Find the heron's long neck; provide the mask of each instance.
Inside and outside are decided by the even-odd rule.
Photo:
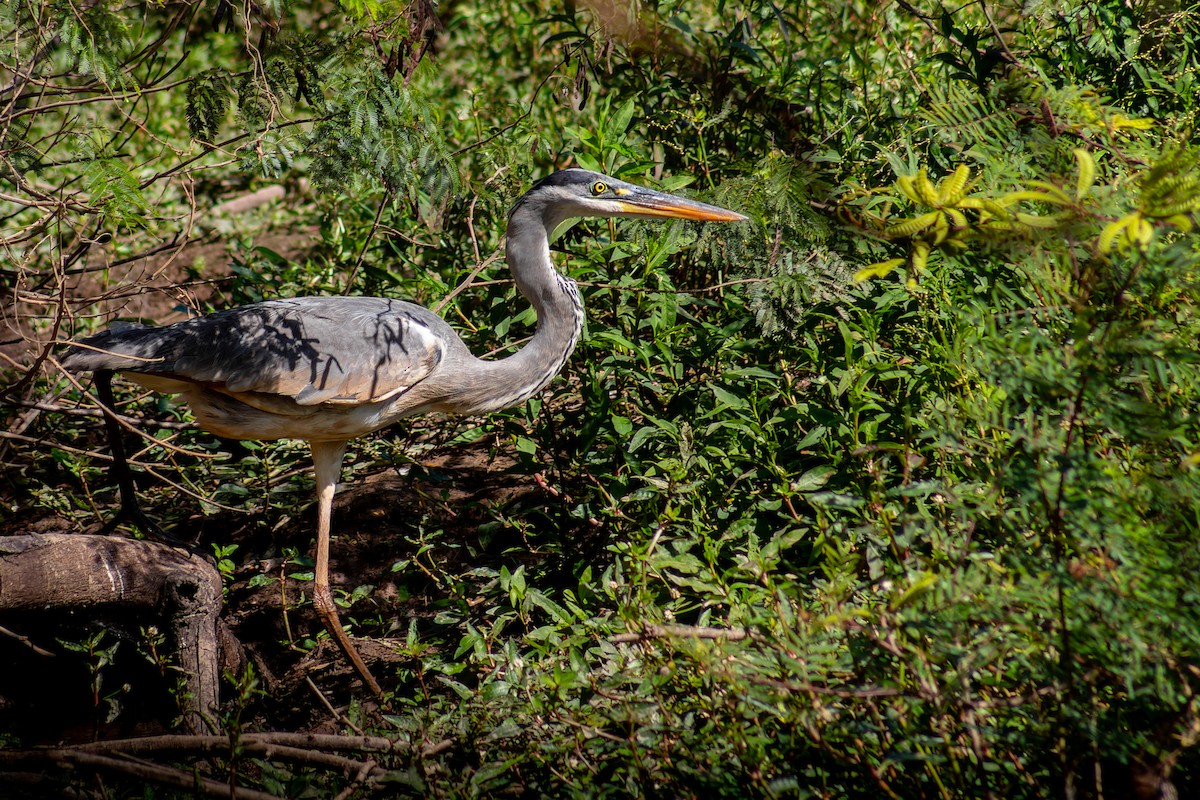
[[[506,239],[506,257],[519,291],[533,306],[537,315],[537,327],[533,339],[512,356],[495,361],[480,363],[483,367],[477,383],[472,411],[477,413],[501,409],[524,401],[543,388],[560,372],[580,337],[583,321],[583,309],[574,282],[556,273],[550,256],[549,236],[562,219],[535,207],[520,206],[510,216]]]

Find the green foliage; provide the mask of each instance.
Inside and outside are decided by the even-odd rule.
[[[231,101],[231,95],[223,75],[213,71],[206,75],[200,76],[188,83],[186,115],[188,125],[192,138],[204,144],[212,145],[217,141],[218,135]]]
[[[446,157],[430,107],[405,88],[398,87],[378,67],[363,71],[347,72],[336,86],[336,101],[326,102],[326,117],[314,127],[306,142],[307,152],[316,156],[312,177],[318,187],[330,191],[347,188],[360,189],[372,185],[381,185],[392,194],[400,193],[414,200],[418,191],[436,198],[450,193],[457,185],[457,171]]]
[[[130,88],[133,84],[129,81],[118,53],[131,44],[127,19],[120,14],[116,3],[100,2],[80,8],[68,3],[53,4],[50,17],[58,25],[54,32],[73,59],[73,71],[90,78],[110,89]]]
[[[93,631],[80,641],[61,641],[60,643],[66,651],[82,655],[88,671],[92,700],[97,719],[110,722],[118,716],[122,709],[121,698],[128,692],[129,686],[110,687],[107,683],[108,668],[112,665],[122,641],[113,637],[109,631],[101,628]]]

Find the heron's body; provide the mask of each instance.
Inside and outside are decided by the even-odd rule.
[[[560,224],[571,217],[614,216],[729,221],[745,219],[740,214],[659,193],[592,172],[574,169],[557,172],[537,184],[512,207],[506,236],[506,256],[517,287],[536,310],[538,325],[532,340],[510,357],[488,361],[473,356],[447,322],[426,309],[403,301],[369,297],[302,297],[247,305],[161,327],[119,326],[76,343],[62,364],[70,370],[119,371],[152,390],[179,394],[191,407],[200,426],[220,436],[237,439],[301,438],[310,442],[317,477],[318,527],[314,603],[332,634],[376,695],[381,691],[340,626],[329,589],[328,546],[332,501],[347,441],[421,412],[487,413],[520,403],[542,389],[563,367],[579,338],[584,315],[575,284],[555,271],[549,249],[550,236]]]
[[[159,328],[128,326],[107,331],[84,341],[91,350],[77,350],[67,363],[72,369],[106,369],[123,372],[128,378],[155,391],[177,394],[191,407],[200,427],[226,438],[268,440],[294,438],[322,442],[343,442],[382,428],[406,416],[427,412],[467,414],[486,413],[518,403],[540,390],[558,372],[578,337],[578,326],[549,347],[533,342],[512,358],[486,362],[473,356],[445,321],[424,308],[404,301],[370,297],[303,297],[244,306]],[[579,303],[572,287],[563,292]]]

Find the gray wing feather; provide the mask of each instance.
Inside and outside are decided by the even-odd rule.
[[[127,328],[107,331],[82,341],[63,362],[73,370],[109,369],[170,376],[223,387],[228,393],[264,393],[291,397],[298,405],[341,404],[351,405],[386,400],[408,390],[435,369],[445,352],[441,337],[454,334],[439,317],[414,304],[380,298],[342,297],[305,297],[244,306],[159,328]]]

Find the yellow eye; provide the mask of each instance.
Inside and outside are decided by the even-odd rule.
[[[608,186],[603,182],[597,181],[599,182],[594,183],[591,189],[593,195],[599,195],[603,194],[608,191]]]

